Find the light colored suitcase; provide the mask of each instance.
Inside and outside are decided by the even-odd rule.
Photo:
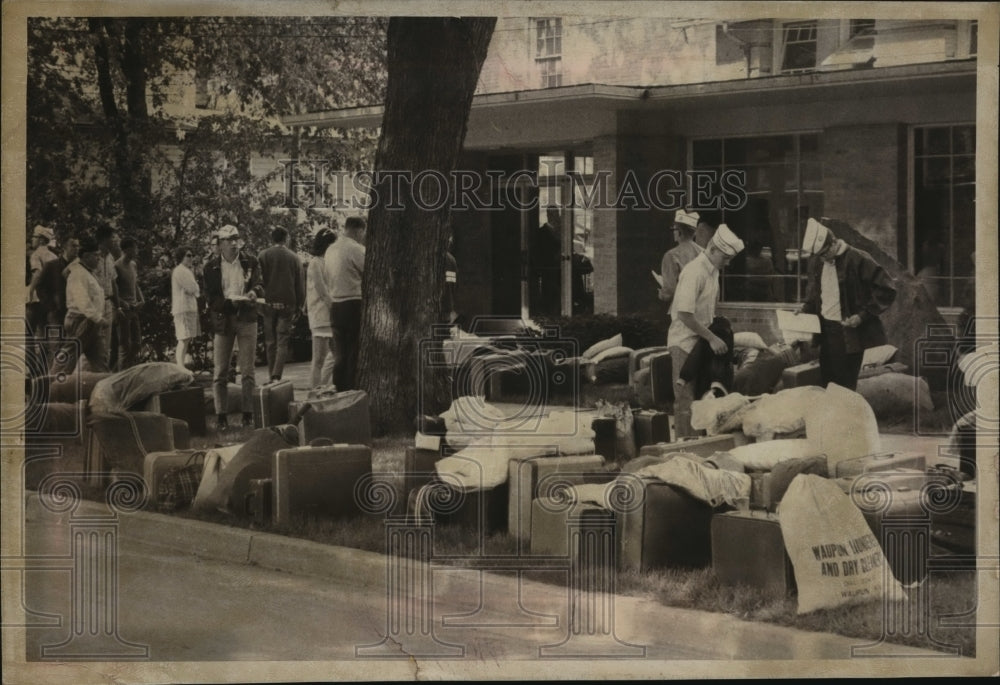
[[[159,485],[164,474],[171,468],[185,466],[191,460],[193,455],[201,454],[200,463],[204,464],[204,451],[191,449],[177,449],[179,450],[151,452],[145,455],[143,463],[143,478],[147,491],[147,502],[154,509],[159,503]],[[195,457],[196,463],[199,457]]]
[[[556,480],[561,483],[580,484],[587,482],[587,474],[593,474],[594,478],[604,471],[605,461],[600,454],[581,455],[537,457],[525,459],[512,459],[508,464],[509,499],[507,528],[509,533],[516,539],[528,539],[531,530],[532,502],[538,495],[539,484]]]
[[[690,440],[666,443],[658,443],[641,447],[639,451],[639,456],[657,456],[675,452],[685,452],[708,458],[718,451],[727,451],[737,446],[737,437],[733,434],[722,434],[714,436],[707,436]]]
[[[359,444],[371,445],[370,404],[367,393],[361,390],[348,390],[330,396],[291,402],[288,407],[289,413],[293,417],[302,412],[305,404],[309,403],[310,409],[301,414],[299,425],[300,445],[308,445],[317,438],[327,438],[336,443]]]
[[[911,452],[894,452],[868,455],[841,461],[835,465],[835,477],[851,477],[873,472],[886,471],[897,469],[915,469],[921,471],[926,470],[926,459],[923,454]]]
[[[294,401],[294,387],[291,380],[283,380],[269,383],[254,387],[253,404],[253,416],[255,429],[276,425],[289,423],[289,404]]]

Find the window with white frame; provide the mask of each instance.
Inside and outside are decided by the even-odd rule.
[[[964,307],[974,287],[975,214],[975,126],[971,124],[913,127],[912,211],[912,258],[911,269],[923,283],[939,307]]]
[[[541,84],[542,88],[562,86],[561,60],[562,26],[560,18],[540,18],[534,20],[536,37],[536,45],[535,58],[540,70]]]
[[[815,69],[817,62],[817,46],[818,22],[814,20],[786,23],[782,27],[782,50],[781,69],[782,73],[799,73]]]

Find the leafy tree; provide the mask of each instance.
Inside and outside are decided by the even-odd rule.
[[[440,402],[442,380],[434,374],[420,374],[419,341],[428,337],[433,325],[440,321],[439,303],[444,281],[444,257],[450,213],[448,202],[441,209],[428,211],[415,204],[412,193],[403,192],[403,210],[389,209],[386,205],[391,179],[374,185],[383,202],[375,203],[369,214],[359,363],[360,385],[371,396],[373,428],[378,432],[403,432],[411,430],[419,401]],[[375,160],[376,170],[437,171],[447,175],[455,169],[467,130],[467,120],[477,82],[493,31],[496,18],[427,18],[395,17],[389,20],[387,44],[388,79],[383,124]],[[418,385],[418,378],[428,379],[423,388]]]

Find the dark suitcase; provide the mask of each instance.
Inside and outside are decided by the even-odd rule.
[[[616,532],[619,549],[619,566],[623,569],[647,570],[668,567],[704,567],[711,563],[711,519],[714,511],[711,506],[662,481],[650,480],[644,482],[644,494],[641,506],[617,515]]]
[[[307,403],[311,409],[302,414],[299,426],[300,445],[309,445],[315,438],[327,438],[338,444],[343,443],[355,445],[371,445],[370,403],[367,393],[362,390],[350,390],[337,393],[333,396],[290,402],[289,411],[292,416],[298,415]]]
[[[486,535],[506,530],[508,514],[509,486],[504,483],[491,489],[459,492],[452,493],[451,498],[445,508],[435,510],[433,506],[433,498],[429,498],[433,517],[438,524],[455,526],[479,532]],[[447,488],[447,485],[435,480],[430,486]],[[422,487],[417,493],[423,491]]]
[[[414,446],[407,446],[404,455],[402,498],[401,502],[405,504],[409,502],[411,495],[420,487],[434,480],[435,474],[435,465],[443,456],[443,452],[439,450],[422,449]]]
[[[615,461],[617,458],[617,433],[616,422],[613,417],[597,417],[592,420],[591,427],[595,434],[594,440],[595,452],[603,457],[608,461]]]
[[[172,418],[171,422],[173,441],[175,449],[188,449],[191,445],[191,435],[187,422],[176,418]]]
[[[143,472],[145,455],[151,452],[169,452],[175,450],[173,420],[161,414],[149,412],[123,412],[111,414],[90,414],[87,418],[88,436],[84,467],[85,481],[93,483],[105,478],[112,469],[139,474]]]
[[[177,450],[152,452],[145,455],[143,463],[143,478],[147,491],[148,502],[154,509],[159,503],[159,487],[163,476],[170,468],[182,467],[188,464],[192,456],[200,452],[202,456],[199,463],[204,463],[204,450],[179,449]]]
[[[294,387],[291,380],[285,380],[268,383],[254,388],[253,409],[254,427],[259,428],[288,423],[289,417],[289,404],[294,401]]]
[[[277,450],[273,456],[272,482],[272,510],[275,523],[279,525],[289,524],[296,516],[348,517],[362,514],[359,498],[364,494],[355,491],[360,481],[372,474],[371,448],[364,445],[338,445],[320,447],[302,447]]]
[[[976,503],[977,485],[975,481],[962,482],[962,492],[954,507],[943,507],[941,511],[932,516],[932,525],[931,538],[933,543],[955,554],[972,556],[976,553]]]
[[[237,414],[242,413],[243,409],[242,404],[242,386],[235,383],[228,383],[226,387],[227,405],[228,414]],[[203,406],[206,415],[215,415],[214,400],[214,390],[210,387],[204,390]]]
[[[713,571],[721,583],[727,585],[745,585],[753,588],[784,595],[792,593],[795,587],[793,567],[786,551],[778,517],[775,513],[758,511],[734,511],[714,515],[711,524],[711,551]]]
[[[822,386],[822,377],[818,360],[809,362],[788,367],[782,372],[781,379],[781,384],[784,389],[809,385]]]
[[[669,416],[664,412],[653,410],[638,410],[633,412],[634,422],[634,433],[637,450],[647,445],[670,442],[670,435]]]
[[[419,415],[417,423],[417,431],[426,435],[442,436],[446,435],[446,424],[444,419],[439,416],[427,415]]]
[[[539,486],[553,487],[557,484],[577,484],[587,482],[587,474],[594,474],[594,478],[604,471],[605,462],[603,457],[597,454],[583,455],[536,457],[525,459],[512,459],[508,464],[509,497],[507,530],[516,539],[526,539],[530,536],[532,509],[532,501],[539,496]]]
[[[714,436],[709,436],[670,443],[658,443],[644,446],[639,449],[639,456],[658,456],[676,452],[688,452],[704,457],[710,457],[717,451],[727,451],[737,446],[736,437],[732,434],[722,434]]]
[[[933,502],[938,497],[932,493],[932,488],[940,488],[939,494],[962,487],[950,475],[938,472],[927,472],[915,469],[895,469],[887,471],[874,471],[860,475],[837,478],[837,483],[861,510],[869,527],[881,546],[891,569],[896,578],[905,585],[923,579],[926,574],[935,516]],[[871,497],[862,494],[871,487]],[[955,492],[956,500],[960,493]]]
[[[786,460],[777,464],[769,471],[758,471],[750,472],[751,480],[750,508],[755,509],[760,509],[772,512],[776,511],[777,506],[791,482],[799,474],[813,474],[826,478],[829,474],[826,455],[817,455]]]
[[[571,518],[588,519],[595,522],[605,522],[609,516],[613,518],[612,513],[593,503],[577,502],[566,508],[561,501],[550,498],[536,498],[532,503],[530,538],[530,554],[534,556],[557,556],[564,557],[568,555],[568,535]]]
[[[244,515],[250,518],[255,524],[263,526],[269,524],[272,518],[273,490],[273,480],[269,478],[262,478],[249,480],[249,491],[245,498],[245,508]]]
[[[143,405],[143,409],[186,421],[191,434],[201,436],[206,435],[206,419],[203,402],[204,394],[204,389],[199,386],[194,386],[176,390],[159,393],[149,398]]]
[[[836,477],[853,477],[867,473],[897,469],[915,469],[921,471],[926,470],[926,460],[924,454],[909,452],[900,452],[898,453],[883,453],[863,456],[838,462],[835,467]]]

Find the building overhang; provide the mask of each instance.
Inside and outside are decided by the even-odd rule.
[[[634,112],[711,107],[793,104],[799,102],[846,98],[856,99],[908,94],[939,93],[944,96],[949,92],[975,90],[976,60],[970,59],[882,68],[857,68],[701,83],[646,87],[596,84],[586,84],[534,90],[479,94],[474,96],[468,129],[511,111],[534,118],[562,117],[568,112],[584,110],[597,116],[629,111]],[[375,128],[381,126],[384,108],[378,105],[282,116],[283,125],[325,128]]]

